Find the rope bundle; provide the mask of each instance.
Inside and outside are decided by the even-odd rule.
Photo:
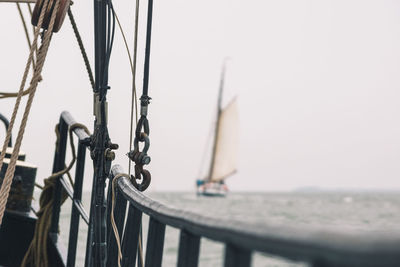
[[[38,52],[37,63],[28,89],[29,91],[29,95],[24,112],[13,152],[10,159],[10,163],[7,169],[0,191],[0,224],[1,224],[3,217],[15,169],[18,156],[24,133],[37,86],[41,77],[41,72],[45,61],[51,38],[56,15],[61,0],[54,0],[56,1],[49,25],[49,29],[44,34],[43,40]],[[40,29],[44,19],[45,11],[44,7],[41,11],[38,21],[38,26],[35,30],[34,39],[30,51],[28,59],[16,100],[10,123],[0,156],[0,170],[2,166],[6,153],[6,149],[11,136],[11,132],[14,124],[24,90],[30,66],[37,43]],[[44,5],[47,6],[49,0],[45,0]]]
[[[88,135],[90,135],[89,131],[84,125],[78,123],[72,124],[69,129],[69,135],[72,157],[71,163],[62,170],[51,175],[51,176],[44,180],[44,186],[40,196],[40,208],[37,213],[38,219],[35,226],[34,236],[22,262],[21,267],[30,266],[48,267],[49,266],[47,250],[47,244],[48,234],[50,229],[54,198],[54,192],[57,179],[64,174],[68,175],[71,185],[73,185],[73,182],[69,172],[75,163],[76,159],[75,147],[73,141],[73,136],[72,131],[76,128],[83,128]],[[67,198],[66,192],[63,189],[61,197],[61,204],[63,204]],[[58,124],[55,130],[57,138],[56,145],[56,149],[58,149],[59,137]]]

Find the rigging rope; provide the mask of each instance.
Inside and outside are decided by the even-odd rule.
[[[115,200],[115,184],[118,178],[121,177],[125,177],[129,179],[130,179],[130,176],[127,174],[122,173],[117,175],[113,178],[111,186],[112,186],[112,196],[111,215],[111,222],[113,230],[114,235],[116,240],[118,251],[118,266],[121,267],[122,253],[121,247],[121,243],[117,226],[116,226],[114,214]]]
[[[16,3],[17,8],[21,19],[22,24],[23,24],[24,31],[28,46],[29,49],[31,45],[31,42],[28,30],[26,21],[21,8],[20,3]],[[35,68],[35,61],[33,57],[32,59],[32,68],[33,72]],[[30,7],[29,3],[28,6]]]
[[[95,87],[95,83],[92,71],[88,58],[86,51],[84,47],[82,39],[78,30],[78,28],[73,15],[71,8],[69,8],[68,11],[68,16],[71,24],[77,41],[81,52],[89,78],[93,91]]]
[[[130,124],[129,147],[129,151],[133,150],[132,149],[133,137],[133,118],[134,106],[135,108],[135,116],[136,114],[135,122],[135,126],[137,126],[138,118],[137,100],[136,83],[136,76],[137,54],[137,49],[138,33],[139,15],[140,1],[136,0],[135,17],[135,28],[134,35],[133,58],[133,63],[132,65],[132,60],[130,60],[131,64],[132,74],[132,94],[131,101]],[[131,172],[131,161],[132,160],[128,159],[128,173],[130,176]]]
[[[37,65],[29,86],[29,95],[18,133],[16,141],[5,176],[2,183],[0,191],[0,226],[2,221],[8,197],[19,152],[31,107],[39,80],[40,80],[40,76],[45,60],[50,43],[52,32],[60,2],[60,0],[52,0],[56,2],[52,13],[48,30],[45,32],[41,47],[40,47],[37,60]],[[11,133],[19,107],[23,91],[26,81],[35,48],[39,34],[39,31],[43,22],[46,8],[42,8],[40,14],[37,28],[36,28],[33,42],[23,76],[10,122],[6,137],[0,157],[0,169],[2,167],[8,143],[10,139]],[[49,0],[44,0],[44,7],[47,7]]]
[[[149,164],[151,160],[147,153],[150,146],[149,131],[149,123],[147,118],[148,108],[151,99],[148,95],[149,74],[150,60],[151,33],[152,25],[152,20],[153,0],[149,0],[148,3],[147,25],[146,40],[145,55],[142,96],[140,98],[141,107],[140,112],[140,118],[137,124],[134,141],[134,149],[127,154],[130,159],[135,162],[135,176],[133,176],[131,180],[134,186],[140,191],[144,191],[150,184],[151,180],[151,176],[150,172],[144,169],[143,166]],[[140,152],[139,143],[145,143],[142,151]],[[136,180],[142,180],[139,185]]]
[[[119,19],[116,11],[114,10],[115,17],[123,39],[125,47],[127,52],[131,70],[132,78],[132,93],[131,102],[130,123],[130,131],[129,152],[132,148],[133,134],[133,114],[135,111],[136,119],[135,121],[137,126],[138,118],[137,100],[136,83],[136,74],[137,50],[138,28],[139,6],[139,0],[137,0],[136,4],[135,23],[134,43],[133,60],[131,55],[125,34]],[[131,162],[132,161],[128,160],[128,173],[131,174]]]
[[[136,126],[138,119],[137,98],[136,89],[136,73],[137,51],[138,29],[139,7],[139,0],[136,0],[135,23],[134,41],[133,54],[133,58],[131,55],[125,34],[116,11],[113,9],[117,23],[124,41],[125,46],[128,56],[131,70],[132,78],[132,97],[131,101],[130,124],[130,134],[129,149],[131,150],[132,146],[133,126],[134,121],[133,116],[134,110],[136,115]],[[115,185],[116,179],[122,176],[126,177],[130,180],[131,168],[131,162],[129,159],[129,167],[128,174],[120,174],[115,177],[112,181],[112,199],[111,222],[113,230],[118,249],[118,266],[121,266],[122,253],[121,248],[121,242],[119,237],[119,233],[115,223],[114,213],[115,201]],[[143,255],[141,241],[141,233],[140,231],[139,242],[139,247],[138,247],[141,263],[143,263]]]
[[[26,21],[22,11],[21,7],[19,3],[16,3],[17,7],[21,20],[24,29],[25,35],[28,44],[29,50],[31,46],[31,42],[29,34],[27,27]],[[7,98],[16,97],[18,96],[18,92],[16,93],[4,92],[0,92],[0,99]],[[31,60],[32,60],[32,69],[34,72],[36,65],[36,64],[34,56],[33,56]],[[29,90],[24,90],[22,94],[24,96],[28,94],[29,92]],[[29,3],[28,4],[28,8],[30,13],[32,13]],[[35,51],[36,57],[37,55],[37,46],[36,44]],[[35,31],[34,26],[33,28],[33,34]],[[39,81],[43,80],[42,79],[41,77]]]

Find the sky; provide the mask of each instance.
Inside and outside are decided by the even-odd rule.
[[[151,172],[152,180],[150,191],[193,191],[209,133],[215,118],[220,70],[224,57],[231,57],[227,67],[224,105],[237,95],[239,103],[240,125],[240,147],[238,172],[226,181],[232,191],[285,191],[303,187],[375,189],[400,189],[400,16],[400,1],[340,0],[245,0],[193,1],[192,0],[155,1],[152,41],[149,93],[153,100],[149,107]],[[68,110],[77,121],[85,124],[92,130],[92,91],[70,23],[67,18],[61,30],[53,36],[43,72],[43,81],[39,84],[22,146],[28,161],[38,166],[38,183],[50,175],[55,143],[54,127],[62,110]],[[128,169],[129,134],[131,83],[129,63],[120,32],[117,30],[110,66],[109,125],[111,140],[120,145],[115,162]],[[1,31],[0,91],[17,91],[28,55],[28,48],[15,3],[1,3],[0,16]],[[72,8],[93,68],[93,2],[76,0]],[[113,1],[132,49],[134,24],[134,1]],[[146,2],[142,0],[141,9],[138,56],[138,88],[142,88]],[[10,118],[15,99],[0,100],[0,112]],[[92,168],[88,158],[84,188],[90,189]],[[0,139],[5,136],[0,129]]]

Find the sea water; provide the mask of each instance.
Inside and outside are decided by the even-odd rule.
[[[223,198],[197,197],[194,192],[188,193],[148,193],[150,197],[166,205],[210,216],[252,223],[260,223],[272,225],[287,225],[313,227],[325,227],[370,232],[385,230],[396,232],[400,232],[400,192],[309,192],[279,193],[232,193]],[[223,266],[224,252],[223,244],[202,238],[201,242],[199,266],[204,267]],[[176,266],[179,237],[179,230],[167,226],[164,246],[163,267]],[[274,266],[278,267],[299,266],[308,266],[304,263],[292,262],[259,253],[254,253],[252,259],[252,266]],[[67,246],[70,218],[71,202],[66,201],[62,207],[60,223],[60,229],[61,241]],[[83,266],[85,254],[87,227],[81,219],[80,227],[76,266]],[[143,215],[143,232],[145,238],[147,229],[148,217]],[[89,193],[84,195],[84,202],[88,208],[89,198]]]

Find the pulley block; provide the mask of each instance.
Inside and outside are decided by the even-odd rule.
[[[59,7],[56,15],[54,24],[52,32],[58,32],[60,29],[62,25],[69,7],[70,5],[71,0],[58,0],[59,1],[60,1]],[[48,0],[48,4],[47,4],[41,28],[46,29],[48,29],[53,11],[57,0],[52,0]],[[34,26],[38,26],[39,17],[42,10],[44,8],[45,0],[37,0],[32,14],[32,19],[31,21]]]

